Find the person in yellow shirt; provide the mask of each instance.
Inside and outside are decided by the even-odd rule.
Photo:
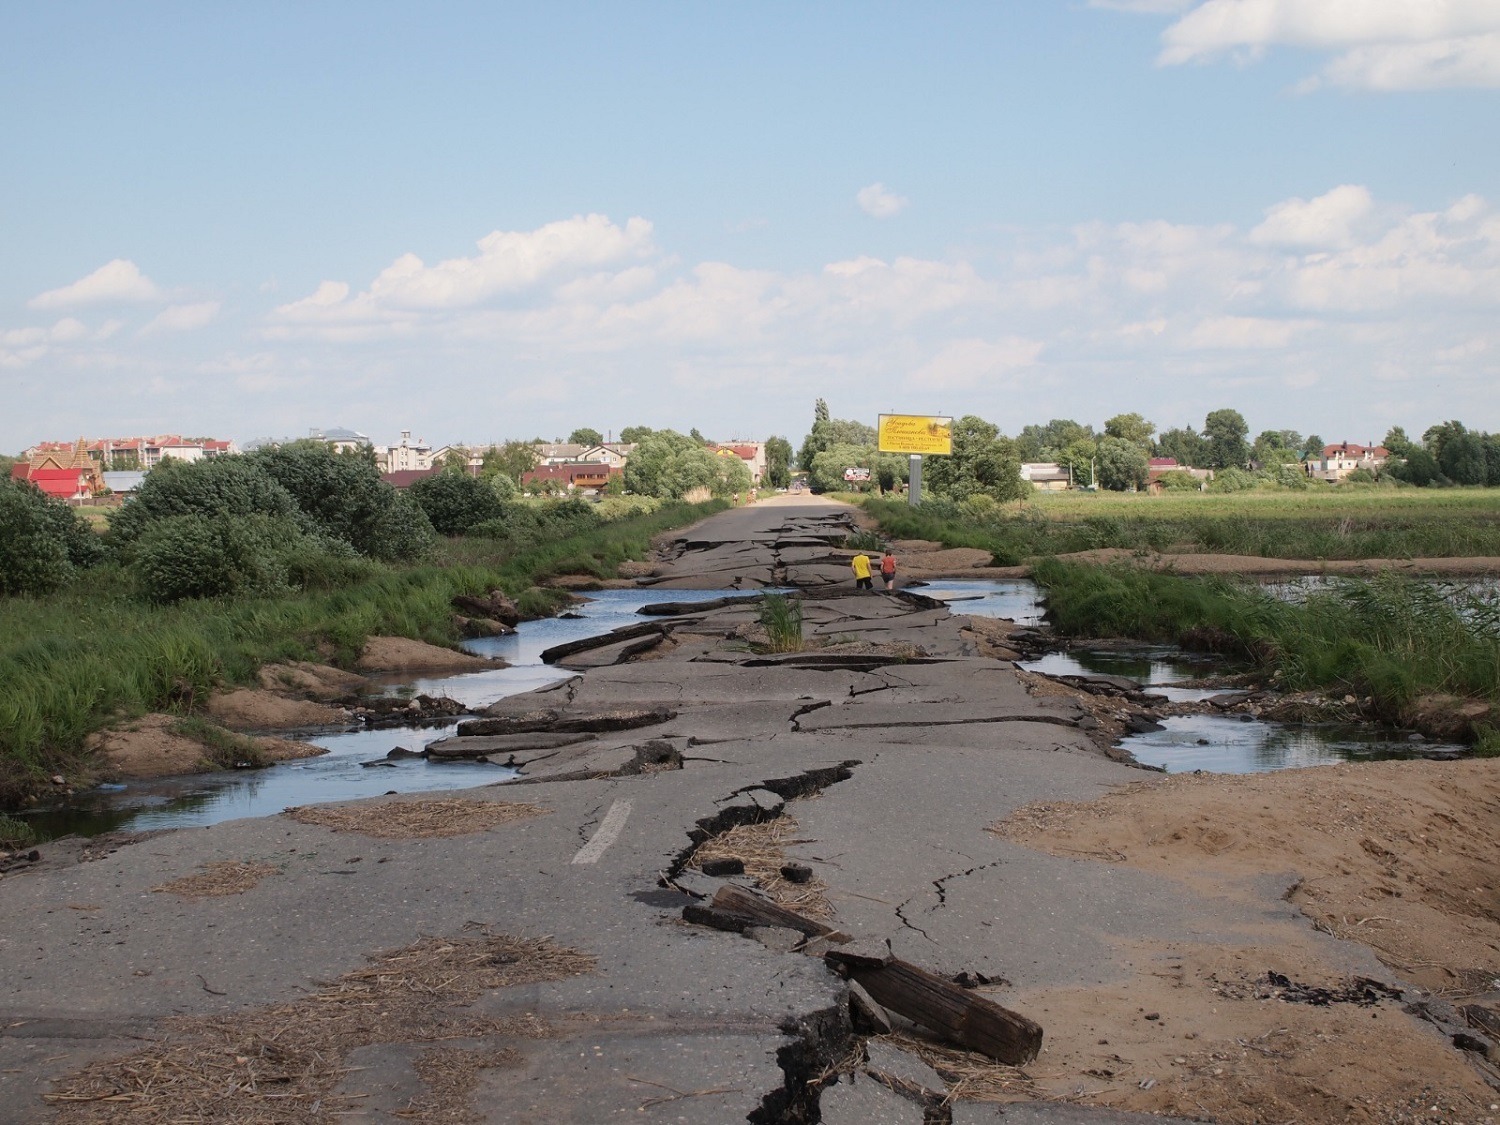
[[[871,559],[862,552],[852,557],[851,564],[856,580],[856,588],[860,590],[873,590]]]

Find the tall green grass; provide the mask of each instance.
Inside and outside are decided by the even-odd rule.
[[[927,502],[915,509],[901,502],[867,499],[864,503],[885,534],[899,538],[916,538],[991,551],[998,565],[1015,565],[1032,558],[1103,548],[1149,551],[1172,550],[1314,560],[1500,555],[1500,490],[1473,489],[1436,491],[1400,490],[1173,496],[1094,494],[1039,495],[1034,500],[1016,504]]]
[[[767,630],[769,651],[780,653],[800,652],[804,646],[802,627],[803,623],[801,603],[785,594],[765,594],[761,599],[758,615],[759,623]]]
[[[626,559],[644,557],[653,536],[723,510],[722,500],[698,505],[674,504],[507,557],[482,550],[483,541],[449,541],[431,564],[404,566],[376,564],[346,587],[269,597],[188,601],[162,608],[135,597],[125,576],[107,568],[91,571],[87,580],[51,597],[0,599],[0,806],[13,805],[45,775],[67,767],[90,733],[122,718],[165,708],[185,710],[219,684],[249,683],[261,664],[292,659],[323,659],[350,666],[371,635],[397,635],[445,645],[455,642],[451,598],[501,588],[536,615],[551,611],[567,598],[561,591],[535,590],[536,583],[567,572],[605,576]]]
[[[1279,600],[1258,587],[1226,580],[1177,577],[1128,566],[1092,567],[1050,559],[1037,563],[1033,574],[1047,592],[1048,617],[1063,635],[1171,641],[1225,651],[1247,658],[1269,672],[1280,671],[1282,684],[1293,690],[1332,689],[1370,698],[1376,717],[1401,723],[1417,698],[1439,692],[1500,703],[1500,608],[1492,596],[1388,574],[1369,580],[1340,580],[1296,603]]]

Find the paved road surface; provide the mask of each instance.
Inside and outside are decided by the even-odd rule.
[[[500,701],[495,718],[550,708],[565,718],[662,705],[676,714],[665,722],[520,755],[529,783],[467,791],[478,802],[531,802],[545,813],[459,837],[389,840],[276,817],[157,834],[87,863],[52,862],[0,885],[0,1121],[47,1121],[49,1083],[94,1061],[139,1051],[154,1066],[169,1052],[167,1016],[254,1018],[270,1005],[307,1004],[378,951],[405,948],[429,935],[465,941],[487,933],[550,939],[598,958],[591,973],[485,991],[467,1012],[490,1022],[437,1045],[391,1019],[390,1039],[328,1044],[328,1056],[347,1071],[318,1104],[288,1099],[285,1120],[385,1120],[402,1107],[451,1112],[467,1103],[480,1122],[739,1121],[923,1122],[923,1105],[867,1078],[863,1069],[910,1067],[941,1098],[942,1081],[911,1057],[880,1045],[854,1077],[809,1084],[825,1065],[858,1049],[850,1033],[846,986],[816,958],[681,921],[689,895],[667,884],[705,834],[753,816],[794,815],[797,827],[787,851],[825,883],[838,926],[863,938],[888,939],[895,954],[948,976],[967,972],[1025,987],[1110,980],[1113,942],[1255,927],[1264,912],[1205,906],[1174,884],[1127,870],[1045,856],[989,836],[984,827],[1027,801],[1088,799],[1140,774],[1105,759],[1080,728],[1075,703],[1029,696],[1010,666],[984,657],[948,610],[884,594],[858,596],[832,546],[843,533],[846,509],[791,499],[726,513],[690,530],[659,585],[740,588],[787,581],[816,591],[804,608],[804,631],[868,658],[818,666],[748,652],[756,611],[735,605],[672,620],[670,639],[631,662],[581,655],[578,678],[543,693]],[[154,889],[218,860],[262,864],[272,872],[243,894],[192,899]],[[479,1070],[469,1093],[427,1086],[422,1059],[508,1048],[506,1064]],[[1006,1123],[1135,1121],[1108,1111],[1039,1103],[1007,1110]],[[121,1120],[135,1101],[63,1103],[66,1119]],[[240,1038],[225,1048],[223,1090],[261,1065]],[[260,1089],[215,1098],[225,1121],[269,1105]],[[929,1120],[998,1121],[996,1106],[959,1102]]]

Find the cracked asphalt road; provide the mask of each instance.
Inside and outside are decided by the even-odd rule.
[[[895,954],[950,977],[964,972],[1020,988],[1113,980],[1115,940],[1238,934],[1286,907],[1270,896],[1262,910],[1206,905],[1175,884],[1137,872],[1047,856],[995,838],[984,827],[1028,801],[1089,800],[1140,774],[1106,759],[1075,723],[1084,713],[1066,698],[1032,698],[1009,665],[979,656],[945,609],[887,594],[853,596],[846,568],[826,560],[848,517],[838,506],[788,502],[726,512],[693,529],[652,581],[664,587],[747,588],[777,580],[813,591],[804,611],[808,632],[924,651],[933,663],[799,664],[797,656],[753,658],[734,634],[755,619],[754,607],[730,606],[676,620],[669,641],[641,661],[589,669],[563,686],[501,701],[491,712],[669,704],[677,717],[655,727],[606,734],[530,762],[520,783],[466,791],[470,799],[538,804],[546,814],[461,837],[384,841],[274,817],[158,834],[89,863],[48,862],[0,887],[0,1122],[49,1121],[49,1083],[92,1061],[143,1048],[171,1015],[229,1015],[297,998],[365,963],[366,955],[482,924],[504,934],[552,939],[599,958],[593,974],[495,991],[481,1002],[488,1014],[540,1016],[552,1035],[480,1044],[515,1048],[519,1063],[483,1072],[472,1098],[472,1120],[488,1122],[817,1120],[824,1091],[806,1079],[851,1047],[845,985],[818,960],[681,922],[686,895],[662,885],[703,833],[743,815],[747,791],[765,787],[784,797],[800,828],[788,854],[824,880],[841,930],[890,942]],[[399,1041],[353,1058],[337,1093],[352,1099],[342,1120],[385,1120],[421,1082],[414,1068],[429,1044]],[[187,900],[153,889],[215,860],[269,863],[277,872],[238,896]],[[857,1103],[864,1120],[923,1121],[921,1103],[866,1081],[858,1096],[828,1086],[828,1121]],[[1133,1115],[1037,1102],[1023,1110],[1035,1122],[1131,1121]],[[679,752],[683,768],[614,776],[652,738]],[[619,801],[632,810],[592,863],[572,863]],[[951,1119],[988,1120],[986,1107],[966,1107]]]

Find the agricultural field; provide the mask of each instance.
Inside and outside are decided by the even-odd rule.
[[[1040,493],[1024,501],[1001,504],[983,498],[957,503],[940,497],[914,509],[899,501],[867,499],[865,506],[887,535],[991,550],[998,565],[1013,565],[1038,557],[1109,548],[1137,551],[1226,554],[1310,560],[1500,556],[1500,488],[1428,489],[1347,488],[1298,491],[1276,490],[1229,493],[1126,494],[1120,493]]]

